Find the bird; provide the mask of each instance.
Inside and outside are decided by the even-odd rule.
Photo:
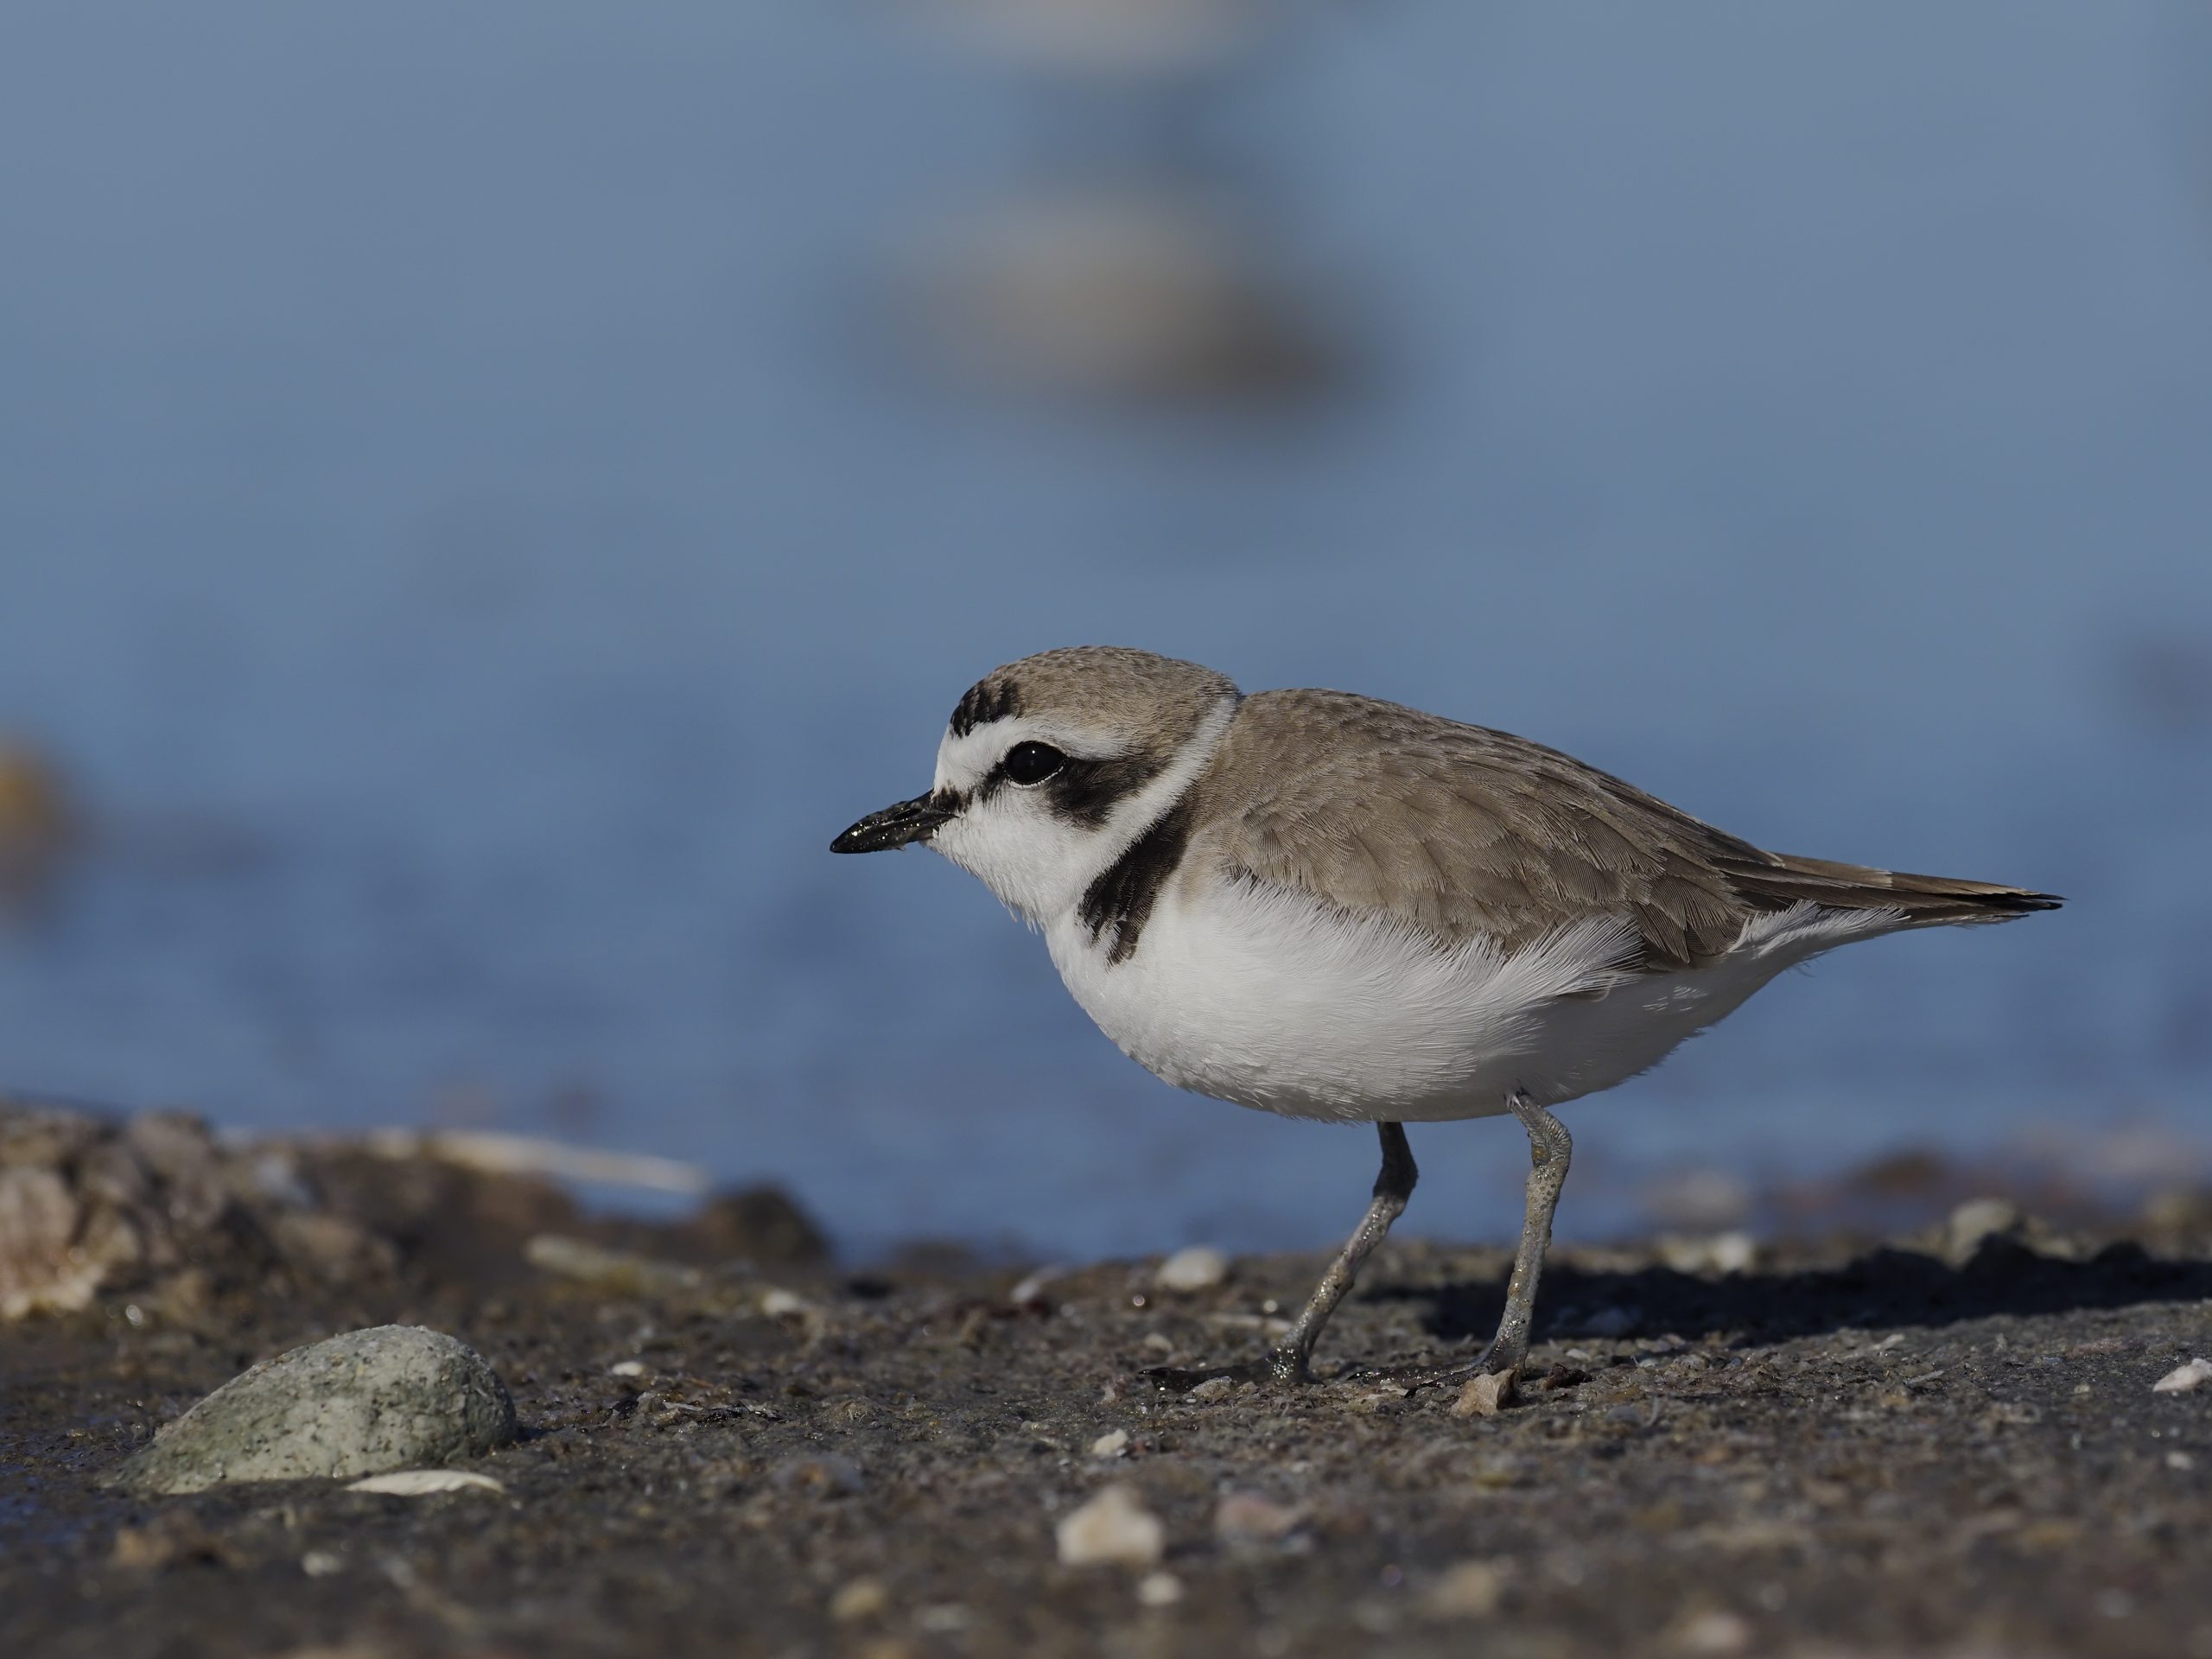
[[[2006,921],[2063,903],[2048,893],[1768,852],[1573,758],[1527,739],[1361,695],[1313,688],[1245,693],[1217,671],[1134,648],[1081,645],[1046,651],[994,669],[961,696],[941,735],[930,790],[860,818],[830,843],[842,855],[924,845],[969,872],[1036,931],[1075,1001],[1124,1053],[1179,1089],[1289,1117],[1376,1124],[1382,1154],[1369,1208],[1288,1329],[1254,1359],[1148,1373],[1160,1387],[1184,1389],[1210,1380],[1309,1382],[1317,1338],[1413,1193],[1418,1175],[1405,1125],[1512,1115],[1530,1145],[1523,1223],[1496,1334],[1478,1353],[1375,1372],[1410,1389],[1516,1372],[1526,1359],[1539,1281],[1573,1145],[1553,1109],[1644,1072],[1784,970],[1844,944],[1919,927]]]

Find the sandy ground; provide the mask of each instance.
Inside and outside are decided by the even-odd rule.
[[[1319,1258],[1240,1258],[1216,1287],[1163,1292],[1149,1262],[1098,1265],[1020,1287],[1020,1272],[915,1263],[859,1275],[823,1265],[798,1221],[758,1204],[684,1229],[595,1225],[536,1184],[340,1157],[308,1171],[327,1210],[357,1230],[317,1263],[216,1243],[90,1302],[0,1326],[0,1652],[27,1656],[546,1654],[936,1655],[2212,1654],[2212,1388],[2155,1394],[2152,1382],[2212,1344],[2212,1207],[2181,1205],[2152,1225],[1999,1233],[1968,1250],[1927,1237],[1767,1249],[1744,1271],[1685,1270],[1679,1247],[1563,1251],[1548,1278],[1528,1381],[1497,1415],[1457,1415],[1448,1391],[1408,1395],[1355,1379],[1195,1399],[1159,1395],[1136,1376],[1143,1365],[1234,1357],[1260,1344],[1269,1307],[1302,1296]],[[385,1320],[432,1325],[474,1343],[509,1382],[524,1438],[471,1465],[505,1489],[394,1498],[304,1482],[147,1500],[97,1483],[155,1428],[251,1362],[305,1340]],[[1495,1319],[1505,1254],[1389,1247],[1324,1344],[1329,1363],[1412,1357],[1462,1339]],[[1129,1562],[1065,1565],[1057,1525],[1111,1486],[1160,1525],[1105,1529]],[[546,1234],[642,1253],[595,1257]]]

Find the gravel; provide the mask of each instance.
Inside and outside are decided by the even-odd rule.
[[[1407,1394],[1333,1371],[1465,1350],[1495,1325],[1506,1250],[1388,1244],[1333,1322],[1312,1386],[1236,1388],[1207,1402],[1154,1393],[1141,1367],[1238,1358],[1265,1342],[1265,1310],[1310,1288],[1319,1256],[1243,1255],[1223,1283],[1160,1297],[1148,1262],[1073,1266],[1019,1301],[1021,1272],[919,1257],[854,1270],[782,1261],[769,1279],[690,1227],[601,1226],[548,1192],[399,1162],[302,1161],[283,1211],[353,1228],[354,1272],[305,1269],[251,1228],[153,1231],[81,1309],[28,1313],[0,1340],[0,1651],[62,1659],[246,1659],[318,1651],[366,1659],[487,1654],[997,1659],[1044,1653],[1312,1656],[1784,1654],[2212,1656],[2212,1387],[2154,1389],[2212,1348],[2212,1207],[2194,1199],[2099,1226],[2027,1217],[1955,1254],[1947,1201],[1910,1236],[1761,1240],[1752,1267],[1672,1267],[1656,1241],[1560,1246],[1519,1389],[1493,1415],[1455,1416],[1451,1389]],[[522,1433],[465,1469],[499,1485],[383,1497],[333,1478],[227,1484],[168,1497],[103,1484],[169,1422],[255,1359],[356,1326],[461,1331],[512,1388]],[[547,1232],[587,1240],[645,1264],[610,1281],[531,1268],[524,1245]],[[177,1193],[200,1190],[188,1158],[159,1178]],[[72,1184],[73,1203],[130,1205]]]

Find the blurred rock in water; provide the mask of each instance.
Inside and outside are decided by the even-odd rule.
[[[180,1113],[150,1113],[118,1123],[67,1109],[0,1103],[0,1320],[82,1308],[101,1292],[158,1287],[198,1300],[209,1283],[255,1281],[270,1272],[287,1272],[309,1284],[391,1273],[397,1260],[394,1245],[351,1217],[322,1209],[291,1171],[276,1178],[266,1157],[223,1147],[200,1119]]]
[[[1260,29],[1281,16],[1284,8],[1270,0],[933,0],[931,14],[983,47],[1045,69],[1089,76],[1148,79],[1210,70],[1250,50]]]
[[[1738,1225],[1751,1213],[1754,1197],[1744,1179],[1731,1172],[1713,1167],[1694,1167],[1675,1171],[1653,1182],[1643,1196],[1643,1209],[1656,1221],[1670,1228],[1715,1233]]]
[[[713,1196],[681,1229],[704,1254],[718,1259],[744,1259],[763,1264],[805,1266],[819,1263],[830,1255],[830,1244],[815,1220],[784,1190],[772,1185],[756,1185]]]
[[[2143,635],[2129,641],[2115,654],[2115,683],[2123,709],[2136,722],[2168,738],[2198,737],[2212,728],[2212,639],[2177,633]]]
[[[131,1296],[133,1324],[148,1311],[194,1318],[226,1293],[311,1294],[442,1278],[493,1289],[532,1277],[524,1246],[531,1236],[555,1233],[615,1248],[649,1237],[658,1249],[702,1265],[804,1267],[822,1262],[830,1249],[820,1230],[788,1195],[761,1186],[715,1198],[686,1219],[656,1229],[634,1219],[587,1216],[570,1192],[543,1173],[484,1169],[425,1154],[402,1158],[367,1139],[241,1143],[219,1138],[197,1116],[152,1112],[119,1122],[68,1109],[0,1102],[0,1321],[79,1310],[103,1295]]]
[[[1952,1255],[1969,1254],[1982,1237],[2012,1230],[2012,1219],[2025,1212],[2060,1227],[2097,1227],[2115,1217],[2131,1215],[2170,1234],[2186,1230],[2191,1205],[2212,1182],[2212,1167],[2196,1147],[2153,1124],[2122,1122],[2087,1135],[2049,1127],[2017,1135],[2010,1147],[1971,1156],[1949,1155],[1929,1149],[1904,1149],[1833,1175],[1780,1181],[1757,1190],[1749,1211],[1755,1230],[1765,1236],[1804,1238],[1835,1234],[1863,1238],[1926,1230]]]
[[[57,768],[29,747],[0,738],[0,904],[29,894],[50,876],[78,833],[79,823]]]
[[[1013,205],[955,224],[936,237],[918,258],[921,331],[927,354],[952,369],[1010,389],[1094,397],[1168,399],[1266,398],[1314,394],[1336,377],[1339,361],[1317,315],[1295,298],[1257,239],[1241,227],[1236,215],[1192,194],[1167,189],[1092,188]]]

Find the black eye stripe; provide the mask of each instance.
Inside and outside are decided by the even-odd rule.
[[[1021,786],[1047,801],[1052,811],[1064,820],[1090,830],[1102,826],[1119,804],[1149,784],[1165,770],[1166,760],[1141,754],[1093,759],[1060,753],[1060,766],[1037,785]],[[983,803],[1019,781],[1008,772],[1011,751],[979,781],[968,798],[974,803]]]
[[[1073,759],[1052,779],[1043,792],[1051,798],[1054,810],[1065,818],[1094,830],[1105,823],[1116,806],[1146,786],[1165,769],[1166,761],[1142,755],[1128,755],[1111,759],[1081,760]]]

